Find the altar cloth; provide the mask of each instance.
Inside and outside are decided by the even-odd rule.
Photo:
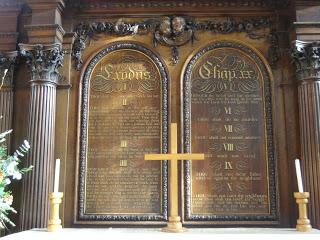
[[[131,240],[135,239],[144,240],[163,240],[167,239],[174,240],[186,240],[191,239],[195,240],[218,239],[226,240],[231,239],[261,240],[265,239],[278,240],[276,239],[284,240],[288,239],[292,240],[296,239],[303,240],[315,239],[320,240],[320,230],[313,229],[312,231],[305,233],[299,232],[294,229],[282,228],[192,228],[188,231],[183,233],[162,233],[160,228],[63,228],[62,230],[54,232],[49,232],[45,229],[34,229],[13,234],[6,236],[0,239],[7,240],[74,240],[72,239],[81,240],[95,240],[106,239],[119,240],[126,239]]]

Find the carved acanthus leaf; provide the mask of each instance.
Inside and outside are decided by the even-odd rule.
[[[320,41],[314,42],[310,42],[296,41],[294,46],[292,49],[292,57],[294,62],[296,66],[296,69],[298,80],[315,79],[320,79]]]
[[[39,44],[35,45],[19,44],[20,50],[20,55],[26,58],[28,64],[31,70],[32,78],[33,81],[45,81],[52,82],[56,83],[57,79],[58,79],[59,75],[58,69],[63,65],[64,52],[62,50],[61,44],[56,43],[51,45],[45,45]]]
[[[0,85],[3,86],[12,86],[12,77],[16,61],[17,53],[16,51],[12,51],[14,52],[10,52],[4,53],[0,52]]]

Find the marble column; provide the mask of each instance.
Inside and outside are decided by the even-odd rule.
[[[310,42],[296,41],[293,49],[292,56],[296,65],[296,74],[298,82],[299,113],[301,145],[301,154],[302,168],[305,191],[311,192],[310,193],[309,216],[313,227],[320,228],[320,42]]]
[[[7,53],[0,53],[0,118],[1,116],[0,123],[0,132],[3,132],[12,128],[12,124],[13,102],[13,74],[15,65],[15,61],[17,53],[15,52],[9,52]],[[7,146],[7,151],[10,152],[11,143],[10,139],[10,135],[8,135],[6,144]]]
[[[57,44],[43,45],[39,44],[35,45],[20,44],[20,55],[26,59],[31,71],[30,101],[28,129],[28,137],[31,147],[30,151],[27,157],[27,164],[35,166],[32,171],[24,176],[22,191],[21,223],[20,225],[22,230],[34,228],[46,228],[49,215],[49,194],[53,189],[54,144],[56,104],[56,86],[59,75],[58,68],[62,66],[63,57],[63,53],[61,49],[61,44]]]

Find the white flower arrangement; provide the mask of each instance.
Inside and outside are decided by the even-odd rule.
[[[13,201],[13,197],[12,192],[8,190],[8,186],[13,179],[20,180],[23,174],[31,170],[32,166],[25,168],[19,168],[20,158],[25,156],[23,154],[27,153],[30,148],[28,141],[24,140],[23,144],[15,151],[13,155],[7,155],[7,151],[5,143],[6,139],[6,136],[12,132],[12,130],[9,130],[3,133],[0,133],[0,228],[7,228],[7,224],[12,226],[16,225],[9,219],[8,214],[12,212],[16,214],[16,210],[12,206]]]

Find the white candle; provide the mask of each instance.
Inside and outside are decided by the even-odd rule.
[[[2,77],[2,80],[0,84],[0,87],[1,89],[4,83],[4,80],[8,71],[8,69],[6,69],[5,68],[4,73]]]
[[[7,74],[8,70],[9,69],[5,69],[4,72],[2,80],[3,79],[4,80]]]
[[[60,166],[60,159],[56,159],[55,170],[54,185],[54,192],[57,193],[58,191],[59,186],[59,182]]]
[[[296,171],[297,178],[298,188],[299,192],[303,192],[302,176],[301,174],[300,161],[299,159],[295,159],[295,163]]]

